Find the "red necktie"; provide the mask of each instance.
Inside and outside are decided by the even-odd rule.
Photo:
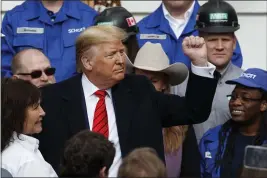
[[[106,108],[105,101],[106,91],[100,90],[99,90],[95,92],[95,94],[98,98],[99,96],[99,101],[97,103],[94,115],[93,126],[93,132],[95,132],[99,133],[103,135],[107,138],[108,138],[109,132],[108,124],[108,120]]]

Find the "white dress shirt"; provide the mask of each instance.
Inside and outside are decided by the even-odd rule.
[[[107,94],[105,98],[105,101],[108,118],[109,136],[109,140],[114,143],[114,144],[116,151],[115,157],[112,165],[109,171],[109,177],[117,177],[117,173],[120,165],[121,163],[121,151],[120,147],[118,134],[117,129],[115,114],[113,105],[112,100],[112,98],[111,89],[107,89],[109,90],[106,90]],[[84,93],[87,112],[89,124],[90,126],[90,131],[91,129],[92,131],[95,108],[99,99],[98,97],[93,94],[99,89],[87,79],[87,78],[83,73],[82,78],[82,85]]]
[[[109,140],[114,143],[114,144],[116,151],[115,157],[112,165],[109,171],[109,177],[117,177],[118,170],[122,160],[119,139],[117,130],[116,119],[113,105],[112,98],[111,89],[107,89],[109,90],[106,90],[107,94],[105,98],[106,107],[107,111],[108,118],[109,134]],[[87,77],[83,74],[82,77],[82,86],[84,94],[89,124],[90,126],[90,130],[92,130],[94,116],[95,108],[99,99],[98,97],[93,94],[98,90],[99,90],[96,86],[89,81]],[[191,64],[191,69],[194,74],[199,75],[204,77],[213,78],[213,72],[215,71],[215,67],[212,63],[208,63],[207,67],[198,67]]]
[[[32,137],[22,134],[20,134],[18,139],[16,132],[13,135],[14,141],[10,143],[10,144],[2,153],[2,168],[3,168],[10,172],[13,177],[58,177],[54,170],[53,170],[52,166],[45,161],[38,148],[39,146],[39,141],[36,139]]]
[[[164,4],[163,2],[162,4],[163,12],[165,17],[168,21],[171,28],[175,34],[177,38],[178,39],[182,33],[188,22],[192,14],[194,9],[195,2],[194,0],[190,8],[186,11],[184,15],[184,19],[177,19],[172,16],[171,15],[166,8]]]

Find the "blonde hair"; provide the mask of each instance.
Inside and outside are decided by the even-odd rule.
[[[76,59],[77,71],[81,73],[81,67],[82,67],[81,63],[81,59],[84,54],[88,51],[92,53],[91,49],[93,48],[91,47],[95,47],[104,43],[106,43],[120,40],[121,41],[122,41],[127,38],[127,33],[123,30],[115,26],[107,25],[101,25],[99,26],[92,26],[88,28],[79,35],[76,41]],[[89,54],[92,55],[93,57],[93,54]]]
[[[158,156],[155,150],[151,148],[146,147],[144,148],[138,148],[134,150],[128,155],[124,158],[118,172],[118,177],[122,178],[139,177],[154,177],[156,178],[167,177],[166,169],[164,164],[160,158]]]
[[[166,153],[172,153],[179,149],[182,145],[185,138],[186,133],[188,129],[188,126],[172,126],[174,127],[164,128],[163,129],[163,134],[164,148]]]

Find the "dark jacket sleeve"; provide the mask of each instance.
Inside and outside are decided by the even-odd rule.
[[[198,148],[197,141],[194,129],[192,125],[191,124],[188,128],[185,139],[183,144],[182,159],[181,169],[180,178],[188,178],[186,177],[195,178],[199,178],[200,176],[200,153]]]
[[[158,111],[162,119],[162,123],[163,127],[169,127],[179,125],[189,125],[201,123],[207,120],[210,114],[211,109],[214,95],[216,90],[217,84],[217,79],[208,78],[199,76],[192,73],[190,73],[187,89],[185,97],[180,97],[176,95],[169,95],[163,94],[159,92],[155,92],[156,103],[158,108]]]

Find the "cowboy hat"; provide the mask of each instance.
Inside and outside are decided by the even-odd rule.
[[[162,72],[168,75],[169,77],[169,84],[173,86],[182,83],[186,78],[188,74],[188,69],[186,65],[182,63],[178,62],[171,65],[169,65],[169,59],[165,52],[164,51],[160,43],[156,43],[146,42],[139,50],[135,59],[134,64],[130,63],[131,66],[138,69],[149,71],[158,72]]]

